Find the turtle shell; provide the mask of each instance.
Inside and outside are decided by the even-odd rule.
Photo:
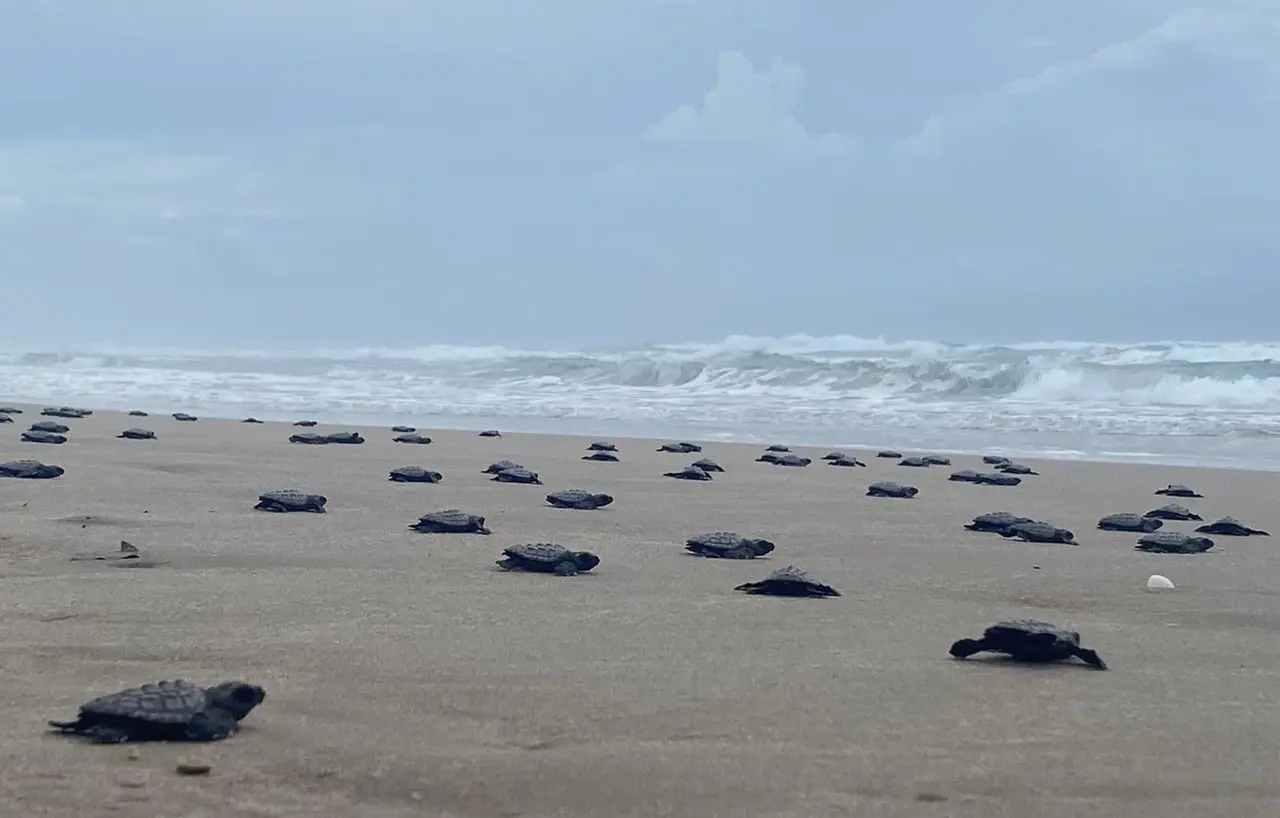
[[[35,479],[49,479],[61,476],[66,470],[58,466],[50,466],[33,459],[22,459],[0,463],[0,475],[18,478]]]
[[[710,458],[701,458],[690,465],[706,472],[724,472],[724,468]]]
[[[1161,519],[1153,517],[1146,517],[1133,513],[1115,513],[1100,518],[1096,527],[1101,530],[1126,531],[1137,531],[1150,532],[1158,529],[1164,524]]]
[[[411,465],[394,469],[389,472],[389,479],[393,481],[439,483],[442,479],[442,473],[429,470],[421,466]]]
[[[134,427],[125,430],[118,435],[119,438],[132,439],[153,439],[157,437],[153,431]]]
[[[52,421],[39,421],[30,425],[29,431],[33,431],[46,432],[56,434],[63,434],[67,433],[71,430],[67,425]]]
[[[22,433],[21,438],[23,441],[49,444],[62,444],[66,442],[68,438],[61,434],[38,430],[29,430]]]
[[[739,585],[734,589],[756,594],[791,596],[841,596],[841,593],[832,587],[819,582],[805,570],[795,565],[786,565],[772,572],[763,581]]]
[[[914,467],[927,467],[931,465],[931,461],[929,459],[922,457],[912,456],[902,458],[898,464],[899,466]]]
[[[502,554],[515,560],[550,565],[554,565],[571,558],[571,552],[563,546],[552,543],[530,543],[512,546],[504,549]]]
[[[166,680],[128,689],[98,697],[87,702],[79,708],[82,714],[128,719],[159,724],[184,724],[207,707],[206,689],[182,680]]]
[[[523,468],[515,468],[502,470],[496,474],[494,479],[500,482],[523,483],[539,483],[540,481],[538,474]]]
[[[974,530],[986,530],[1005,529],[1017,524],[1031,522],[1030,518],[1025,517],[1005,511],[980,514],[974,518],[973,522],[965,527]]]
[[[1145,534],[1139,539],[1135,549],[1140,550],[1161,553],[1179,553],[1188,554],[1201,553],[1212,548],[1214,543],[1209,537],[1196,537],[1178,532],[1157,531]]]
[[[418,444],[423,445],[432,443],[432,438],[415,433],[406,433],[393,438],[394,442],[409,444]]]
[[[289,508],[305,508],[315,504],[323,507],[328,499],[320,495],[313,495],[294,489],[282,489],[280,490],[269,490],[259,495],[259,501],[277,504]]]
[[[707,481],[712,480],[712,476],[704,470],[698,467],[690,465],[678,471],[664,473],[664,476],[679,479],[701,481]]]
[[[1170,503],[1147,512],[1143,516],[1177,521],[1182,520],[1201,521],[1202,517],[1181,504],[1174,503]]]
[[[589,451],[617,452],[617,446],[611,442],[601,441],[594,441],[587,447]]]
[[[519,470],[524,468],[521,464],[508,460],[501,460],[491,464],[485,469],[483,473],[490,474],[497,474],[504,471],[515,470]]]
[[[423,515],[419,518],[418,525],[430,525],[461,532],[471,531],[476,528],[484,528],[485,517],[464,512],[455,508],[431,512]]]
[[[1023,642],[1038,642],[1058,644],[1063,650],[1080,646],[1080,636],[1077,632],[1069,631],[1045,621],[1032,619],[1012,619],[999,621],[984,630],[983,638],[999,645],[1012,647]]]
[[[951,481],[962,482],[977,482],[980,474],[976,471],[967,469],[963,469],[954,472],[947,478]]]
[[[325,445],[330,442],[329,438],[324,435],[316,433],[299,433],[289,436],[289,443],[313,445]]]
[[[618,456],[610,451],[598,450],[594,450],[580,459],[585,460],[605,462],[619,462]]]

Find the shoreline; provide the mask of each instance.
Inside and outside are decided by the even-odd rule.
[[[614,437],[625,440],[662,442],[679,439],[707,445],[764,446],[776,443],[806,449],[848,449],[866,452],[888,449],[919,455],[932,453],[955,457],[978,457],[984,454],[1002,454],[1025,462],[1076,463],[1238,471],[1269,474],[1280,473],[1280,463],[1250,463],[1227,457],[1212,462],[1196,456],[1147,452],[1121,453],[1112,452],[1094,453],[1076,450],[986,446],[976,447],[943,444],[931,446],[849,440],[832,442],[839,434],[832,434],[830,440],[805,439],[803,430],[779,440],[760,435],[680,426],[684,433],[664,435],[657,424],[591,419],[522,418],[495,416],[448,416],[411,414],[375,415],[324,413],[287,416],[285,412],[257,410],[239,414],[225,407],[198,410],[183,408],[154,412],[144,406],[100,406],[67,400],[43,403],[16,397],[9,405],[37,414],[44,407],[58,405],[76,406],[96,412],[125,414],[134,408],[149,412],[151,416],[170,418],[172,412],[188,412],[204,419],[235,422],[251,415],[270,423],[289,425],[298,420],[314,420],[325,425],[367,429],[385,429],[400,423],[438,431],[465,432],[494,428],[514,434],[588,438]],[[945,434],[928,431],[928,436],[947,438]]]

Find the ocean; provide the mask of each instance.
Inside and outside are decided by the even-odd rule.
[[[994,451],[1019,456],[1280,469],[1280,343],[1155,342],[1128,344],[1061,342],[991,345],[810,336],[775,338],[736,336],[714,343],[658,343],[639,346],[550,350],[479,346],[291,350],[126,348],[94,344],[76,348],[8,349],[0,354],[0,400],[165,412],[184,411],[210,416],[380,424],[407,423],[424,427],[566,433],[960,452]]]

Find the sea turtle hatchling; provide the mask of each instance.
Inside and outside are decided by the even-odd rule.
[[[45,416],[72,419],[81,419],[92,413],[81,410],[71,407],[47,407],[41,410],[41,415]]]
[[[619,457],[614,452],[610,451],[595,450],[590,452],[582,457],[581,460],[604,462],[620,462]]]
[[[932,465],[931,461],[925,457],[915,456],[903,457],[897,465],[905,467],[926,468]]]
[[[866,496],[908,499],[913,498],[919,493],[918,488],[911,486],[907,486],[890,481],[882,481],[871,484],[867,489]]]
[[[308,428],[317,426],[318,422],[314,420],[301,420],[293,422],[293,426],[298,427],[303,427]]]
[[[478,437],[491,438],[498,438],[502,437],[501,433],[497,430],[489,429],[491,430],[484,430],[478,433]]]
[[[443,478],[442,474],[416,465],[410,465],[392,469],[389,473],[388,480],[392,482],[411,483],[424,483],[437,484],[441,482]]]
[[[432,442],[432,438],[416,433],[404,433],[393,438],[393,442],[408,444],[413,444],[426,445]]]
[[[1031,467],[1021,464],[1008,462],[995,465],[995,470],[1006,474],[1019,475],[1039,475]]]
[[[259,496],[259,501],[253,508],[260,510],[282,513],[289,512],[301,512],[326,513],[327,498],[323,495],[306,493],[295,489],[268,490]]]
[[[767,595],[793,597],[834,597],[843,595],[839,591],[814,579],[807,571],[794,565],[787,565],[774,571],[761,581],[744,583],[735,587],[736,590],[755,595]]]
[[[523,468],[512,468],[503,470],[496,473],[491,479],[491,481],[510,483],[535,484],[541,485],[542,483],[538,474]]]
[[[827,461],[829,466],[844,467],[866,467],[866,464],[860,461],[853,455],[837,458]]]
[[[1267,531],[1251,528],[1235,518],[1229,516],[1198,527],[1194,531],[1201,533],[1228,536],[1270,536]]]
[[[572,576],[595,568],[600,562],[598,555],[585,551],[574,551],[554,543],[529,543],[512,546],[503,550],[504,558],[497,560],[496,564],[506,571],[519,570],[548,573],[553,573],[558,576]]]
[[[142,410],[132,410],[127,413],[129,417],[147,417],[148,413]]]
[[[698,481],[710,481],[713,479],[711,474],[696,466],[690,465],[682,469],[670,472],[666,472],[663,476],[675,479]]]
[[[901,453],[895,450],[882,450],[877,453],[877,458],[892,459],[898,459],[902,457]]]
[[[679,442],[662,444],[656,451],[663,452],[688,454],[686,453],[697,453],[702,451],[702,447],[698,444],[683,441]]]
[[[715,461],[709,458],[702,458],[695,461],[690,465],[709,473],[722,473],[726,470]]]
[[[407,526],[412,530],[422,533],[470,533],[488,535],[492,532],[485,524],[487,519],[482,516],[464,512],[458,509],[447,509],[433,512],[422,515],[418,521]]]
[[[38,421],[29,426],[29,431],[46,432],[56,434],[65,434],[71,431],[67,425],[52,421]]]
[[[810,458],[788,453],[785,454],[769,453],[762,455],[757,461],[767,462],[777,466],[802,468],[807,467],[812,462]]]
[[[1002,531],[998,532],[1001,536],[1032,543],[1078,545],[1072,531],[1044,522],[1034,521],[1016,523],[1007,527]]]
[[[121,439],[144,440],[153,440],[157,439],[156,433],[150,430],[135,427],[126,429],[116,436]]]
[[[255,417],[248,417],[241,420],[240,423],[255,424],[264,424],[265,422]]]
[[[1203,498],[1203,495],[1184,485],[1178,484],[1169,484],[1165,488],[1154,491],[1154,494],[1159,495],[1187,498]]]
[[[978,481],[979,476],[979,472],[971,469],[963,469],[952,472],[947,479],[953,482],[969,482],[973,483]]]
[[[686,540],[685,549],[693,554],[710,558],[735,559],[752,559],[765,556],[774,550],[775,544],[767,540],[742,537],[736,533],[720,531],[695,536]]]
[[[61,434],[38,430],[28,430],[21,433],[21,440],[27,442],[58,445],[66,443],[68,438]]]
[[[0,406],[0,414],[6,415],[23,414],[23,410],[19,408],[10,406]]]
[[[1214,545],[1213,540],[1207,537],[1197,537],[1178,532],[1160,531],[1144,534],[1138,541],[1134,549],[1154,553],[1196,554],[1210,550]]]
[[[617,446],[614,443],[605,441],[594,441],[587,447],[588,451],[607,452],[618,452]]]
[[[365,443],[365,439],[357,432],[350,431],[346,432],[339,432],[331,433],[325,436],[330,444],[335,444],[357,445]]]
[[[775,444],[766,447],[765,451],[770,452],[783,453],[787,453],[791,452],[790,448],[783,445]]]
[[[938,455],[927,455],[922,458],[924,460],[930,465],[949,466],[953,464],[949,457]]]
[[[985,473],[978,473],[972,482],[979,485],[986,485],[1012,487],[1018,485],[1022,482],[1020,477],[1010,474],[994,472],[987,472]]]
[[[984,455],[982,458],[982,462],[987,465],[998,465],[1010,463],[1010,461],[1007,457],[999,455]]]
[[[197,417],[183,412],[173,413],[172,416],[174,420],[182,422],[195,422],[199,419]]]
[[[964,526],[969,531],[1002,533],[1014,525],[1032,522],[1031,518],[1018,515],[1005,511],[998,511],[978,515],[969,523]]]
[[[1179,504],[1171,503],[1152,510],[1145,513],[1144,517],[1156,518],[1164,520],[1179,521],[1203,521],[1202,517]]]
[[[520,470],[524,469],[524,465],[508,460],[501,460],[491,464],[481,473],[495,475],[501,472],[511,470]]]
[[[612,504],[614,500],[613,496],[605,493],[594,493],[579,489],[569,489],[549,493],[545,499],[549,505],[559,508],[581,510],[595,510]]]
[[[961,639],[953,643],[949,650],[951,656],[963,659],[980,652],[991,652],[1003,654],[1015,661],[1030,663],[1044,663],[1060,661],[1074,657],[1099,670],[1107,670],[1107,665],[1095,651],[1081,647],[1079,633],[1061,628],[1045,621],[1030,619],[1012,619],[998,622],[986,629],[980,639]]]
[[[0,463],[0,477],[6,477],[22,479],[54,479],[65,474],[65,468],[54,465],[48,465],[34,459],[23,459]]]
[[[1159,518],[1142,516],[1135,513],[1116,513],[1107,515],[1099,519],[1096,527],[1100,530],[1149,533],[1157,530],[1163,526],[1163,520]]]
[[[225,739],[238,731],[240,722],[266,698],[262,687],[241,681],[228,681],[206,688],[181,680],[165,680],[94,698],[81,706],[76,720],[68,722],[49,721],[49,725],[59,733],[78,735],[93,743],[114,743],[152,741],[210,742]]]
[[[822,457],[821,459],[830,461],[842,459],[848,456],[847,454],[841,451],[831,451]]]
[[[294,444],[313,445],[328,445],[330,442],[328,436],[317,433],[297,433],[292,435],[288,438],[289,442]]]
[[[391,432],[402,433],[414,433],[417,431],[416,427],[404,425],[396,425],[391,427]]]

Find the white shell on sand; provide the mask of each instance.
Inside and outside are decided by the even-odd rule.
[[[1146,587],[1151,590],[1172,589],[1176,586],[1166,577],[1162,575],[1154,574],[1147,579]]]

